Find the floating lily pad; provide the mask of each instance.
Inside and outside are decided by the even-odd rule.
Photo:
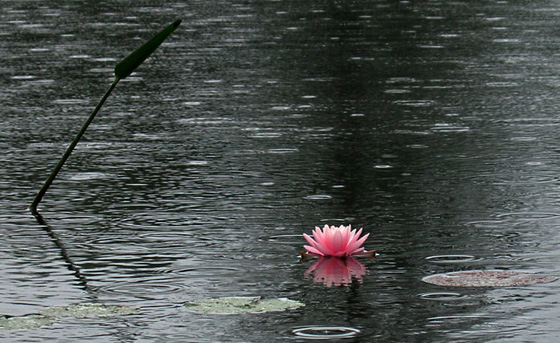
[[[38,315],[34,315],[16,316],[12,317],[6,316],[0,316],[0,330],[14,330],[31,329],[38,328],[44,326],[51,325],[55,319],[42,315]]]
[[[226,297],[214,299],[207,299],[197,302],[191,302],[185,303],[185,307],[189,310],[200,313],[209,314],[232,314],[273,312],[284,311],[298,308],[304,306],[304,304],[300,302],[286,298],[264,299],[258,296],[251,297],[247,296],[243,297]]]
[[[523,286],[554,282],[557,278],[553,276],[541,275],[519,271],[497,270],[475,270],[473,271],[467,271],[453,272],[428,276],[423,278],[422,281],[432,284],[443,286],[460,287],[502,287]]]
[[[112,317],[122,315],[126,315],[138,313],[138,309],[133,307],[121,306],[109,306],[101,304],[84,303],[82,304],[76,304],[65,306],[56,306],[50,307],[41,312],[46,317],[65,318],[69,317],[76,318],[91,318]]]
[[[138,309],[133,307],[121,306],[109,306],[98,304],[84,303],[65,306],[55,306],[47,308],[39,314],[34,314],[19,316],[0,316],[0,330],[9,330],[32,329],[50,325],[59,318],[92,318],[113,317],[122,315],[126,315],[138,313]]]

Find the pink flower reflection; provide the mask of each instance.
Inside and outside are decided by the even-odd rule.
[[[352,276],[361,283],[364,275],[368,272],[365,266],[352,257],[341,258],[340,257],[321,257],[307,269],[304,275],[307,279],[312,272],[313,274],[313,281],[317,283],[322,283],[329,287],[333,285],[338,286],[346,286],[352,283]]]

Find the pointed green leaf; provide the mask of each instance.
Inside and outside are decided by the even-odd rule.
[[[169,25],[155,36],[129,55],[119,63],[116,66],[114,71],[116,78],[123,79],[127,77],[155,51],[159,46],[180,24],[182,20],[177,20]]]

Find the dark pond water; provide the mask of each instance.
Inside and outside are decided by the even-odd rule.
[[[15,316],[38,312],[50,306],[92,302],[139,307],[138,314],[113,318],[62,319],[50,326],[27,330],[0,331],[2,342],[271,342],[304,341],[305,327],[348,327],[360,332],[348,342],[551,342],[560,338],[558,282],[515,288],[447,288],[423,283],[421,278],[437,273],[476,269],[522,270],[560,276],[560,148],[558,23],[560,6],[557,1],[166,1],[1,1],[0,18],[1,149],[0,164],[0,314]],[[347,287],[328,287],[303,276],[313,262],[298,262],[305,232],[324,224],[351,224],[371,234],[365,246],[381,253],[376,260],[358,259],[369,272]],[[164,26],[180,17],[184,23],[153,57],[116,88],[39,207],[49,227],[39,224],[27,209],[43,181],[112,80],[113,65]],[[184,310],[183,302],[230,296],[286,297],[307,304],[298,310],[256,315],[203,315]],[[445,255],[466,255],[455,260]]]

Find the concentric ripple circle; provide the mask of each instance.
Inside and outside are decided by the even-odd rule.
[[[452,301],[461,300],[465,298],[465,296],[459,293],[453,292],[431,292],[429,293],[423,293],[419,295],[422,299],[436,301]]]
[[[432,263],[441,264],[447,264],[462,263],[471,262],[475,260],[475,257],[471,255],[436,255],[432,256],[426,257],[426,260]]]
[[[321,340],[334,339],[349,338],[356,337],[361,331],[355,328],[338,326],[311,326],[307,327],[302,327],[292,330],[292,333],[297,336],[302,338],[309,339]]]

